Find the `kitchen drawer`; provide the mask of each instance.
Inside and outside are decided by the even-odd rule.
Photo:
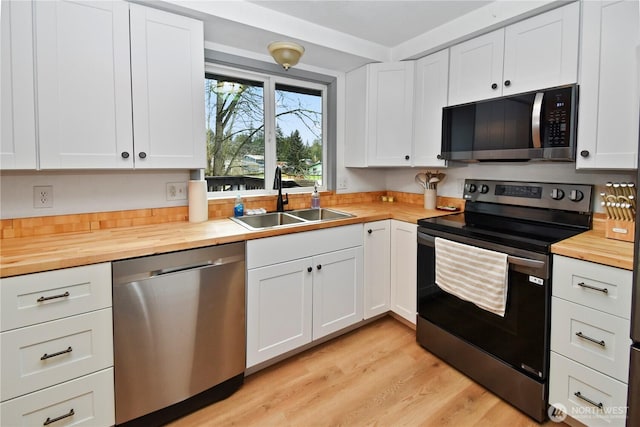
[[[550,365],[550,377],[549,404],[558,408],[557,404],[565,405],[569,416],[580,421],[589,426],[624,426],[625,422],[627,395],[627,385],[558,354],[551,352]],[[601,409],[596,405],[602,405]]]
[[[355,224],[324,229],[253,240],[247,241],[247,268],[250,269],[279,263],[363,245],[363,224]]]
[[[551,349],[561,354],[626,383],[628,379],[629,353],[631,344],[630,335],[630,324],[629,320],[621,318],[558,298],[553,297],[551,316],[552,321],[551,334]]]
[[[4,402],[0,406],[0,426],[36,426],[49,425],[53,427],[62,426],[111,426],[115,424],[114,404],[113,367],[39,391]],[[73,415],[60,419],[59,418],[69,414],[73,411]],[[58,418],[59,421],[51,421]]]
[[[627,270],[557,255],[553,257],[553,295],[567,300],[628,319],[630,319],[632,283],[632,272]]]
[[[1,333],[0,337],[1,371],[0,402],[109,367],[113,365],[113,346],[112,309],[108,308],[89,313]]]
[[[111,306],[111,263],[106,263],[58,270],[0,279],[1,306],[0,321],[2,332],[20,327],[44,322]]]

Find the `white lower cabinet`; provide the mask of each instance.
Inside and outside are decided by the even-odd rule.
[[[70,425],[77,426],[110,426],[115,424],[113,368],[108,368],[31,394],[0,403],[0,426],[10,426]]]
[[[552,311],[551,316],[551,350],[549,403],[555,407],[564,406],[569,416],[589,426],[625,426],[630,341],[630,299],[632,283],[632,271],[625,270],[570,258],[554,255]]]
[[[99,264],[0,279],[0,292],[2,303],[2,330],[0,334],[0,371],[2,378],[0,389],[0,426],[64,425],[109,426],[115,424],[114,397],[112,310],[111,287],[111,267],[109,263]]]
[[[363,278],[362,225],[353,225],[247,241],[247,367],[254,366],[358,322],[363,319]]]
[[[364,245],[364,319],[368,319],[375,316],[388,312],[390,308],[390,274],[391,230],[390,226],[391,220],[382,220],[364,224]]]
[[[405,319],[414,324],[416,323],[417,303],[417,225],[400,221],[391,220],[391,310]]]

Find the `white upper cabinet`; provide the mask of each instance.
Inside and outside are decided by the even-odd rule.
[[[2,7],[20,14],[20,25],[11,25],[13,13],[3,14],[2,39],[2,166],[15,169],[114,169],[145,168],[203,168],[206,163],[206,150],[204,116],[204,55],[202,22],[123,1],[58,1],[3,2]]]
[[[414,122],[412,165],[417,166],[430,167],[428,166],[445,167],[445,161],[438,159],[441,149],[442,127],[442,108],[447,105],[447,94],[449,62],[449,50],[445,49],[416,61]]]
[[[577,82],[579,23],[579,1],[565,6],[539,15],[451,47],[449,94],[449,105],[453,105],[556,86]]]
[[[632,0],[624,1],[584,1],[583,7],[582,44],[580,71],[580,101],[579,108],[577,168],[632,169],[637,167],[638,128],[640,87],[640,20],[637,1]]]
[[[355,167],[378,166],[411,166],[412,147],[414,68],[414,61],[370,64],[346,74],[346,134],[345,165]]]
[[[74,2],[62,1],[34,1],[35,24],[36,75],[40,161],[40,169],[81,168],[120,168],[133,166],[133,156],[123,157],[123,153],[132,153],[131,89],[129,51],[129,8],[127,3],[118,1],[104,2]]]
[[[202,22],[138,5],[130,4],[131,26],[131,63],[135,157],[136,168],[204,168],[206,164],[204,93],[204,64],[203,27]]]
[[[477,100],[501,96],[502,71],[504,51],[504,30],[501,29],[451,47],[450,52],[449,96],[448,105],[454,105]]]
[[[1,87],[0,150],[0,169],[35,169],[37,165],[36,148],[34,92],[33,79],[33,40],[31,19],[32,9],[30,2],[15,2],[3,1],[0,6],[2,10],[1,19],[1,46],[0,50],[1,58]]]

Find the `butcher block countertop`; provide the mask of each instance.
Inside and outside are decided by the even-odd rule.
[[[156,225],[150,225],[45,236],[15,238],[1,240],[0,265],[0,277],[7,277],[30,273],[118,260],[148,255],[274,236],[285,234],[386,219],[394,219],[414,223],[421,218],[446,215],[450,212],[423,209],[420,205],[382,202],[334,206],[330,208],[356,215],[351,218],[255,231],[251,231],[227,218],[210,220],[202,223],[176,222]]]
[[[552,252],[556,254],[625,269],[629,270],[633,270],[633,243],[617,240],[605,238],[605,234],[603,230],[595,228],[594,229],[564,240],[552,245]]]
[[[227,218],[210,220],[202,223],[179,222],[72,233],[57,235],[5,239],[0,241],[0,277],[5,277],[130,258],[286,234],[386,219],[395,219],[415,224],[420,218],[448,215],[447,211],[425,210],[420,205],[400,203],[375,202],[333,206],[332,209],[354,214],[352,218],[256,231],[251,231]],[[552,253],[630,270],[633,268],[633,244],[605,238],[604,231],[595,229],[552,245]]]

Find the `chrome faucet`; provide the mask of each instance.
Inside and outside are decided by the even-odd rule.
[[[284,205],[288,205],[288,195],[285,194],[284,200],[282,194],[282,175],[281,168],[277,165],[275,172],[274,182],[273,187],[274,191],[276,188],[278,191],[277,205],[276,212],[284,212]]]

